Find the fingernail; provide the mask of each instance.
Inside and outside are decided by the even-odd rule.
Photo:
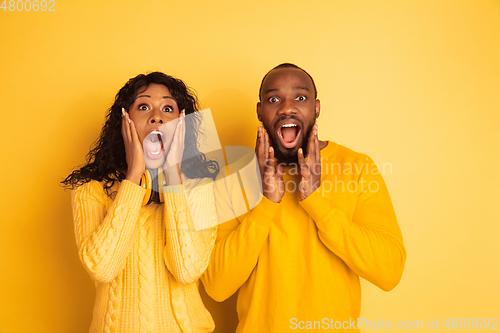
[[[122,108],[122,117],[125,116],[125,110],[126,109]]]
[[[128,123],[130,124],[131,123],[131,119],[129,117],[128,119]]]

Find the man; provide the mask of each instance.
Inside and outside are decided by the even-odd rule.
[[[320,103],[313,79],[307,72],[292,64],[281,64],[267,73],[261,84],[257,114],[266,131],[259,127],[257,136],[256,153],[262,179],[263,198],[259,204],[245,215],[219,226],[219,232],[208,269],[202,279],[208,294],[217,301],[225,300],[239,289],[237,310],[239,318],[238,332],[286,332],[296,329],[349,329],[357,331],[356,321],[360,313],[361,294],[359,276],[387,291],[395,287],[401,278],[406,257],[402,237],[386,186],[375,164],[369,157],[332,142],[319,140],[316,120],[320,113]]]

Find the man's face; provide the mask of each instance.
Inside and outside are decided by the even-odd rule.
[[[316,119],[319,115],[320,108],[320,104],[319,100],[315,100],[315,94],[314,87],[311,80],[306,73],[299,69],[293,68],[281,68],[271,71],[264,81],[262,87],[261,95],[263,99],[257,105],[257,112],[258,116],[269,135],[270,143],[274,149],[275,155],[279,162],[290,164],[291,163],[298,163],[298,149],[302,148],[306,157],[307,153],[307,148],[309,137]]]

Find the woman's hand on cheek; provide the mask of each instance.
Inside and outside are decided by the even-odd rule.
[[[145,171],[145,162],[143,149],[136,130],[134,122],[129,118],[129,114],[122,107],[122,134],[124,142],[126,154],[126,160],[128,167],[126,179],[139,185],[141,178]]]
[[[182,184],[181,176],[180,173],[181,163],[184,151],[185,133],[186,129],[185,120],[185,110],[182,110],[179,116],[174,132],[171,146],[166,158],[165,165],[164,163],[163,167],[165,178],[167,185],[175,185]]]

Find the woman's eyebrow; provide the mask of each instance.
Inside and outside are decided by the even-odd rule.
[[[151,96],[149,95],[140,95],[135,98],[137,100],[139,98],[144,97],[151,98]],[[163,96],[163,99],[169,99],[176,100],[173,97],[169,96]]]

